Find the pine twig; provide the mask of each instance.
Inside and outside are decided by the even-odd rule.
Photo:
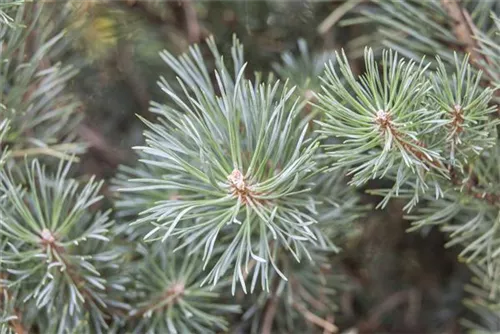
[[[304,305],[300,304],[301,303],[294,302],[292,305],[295,309],[301,313],[306,320],[318,326],[331,333],[337,333],[339,328],[332,323],[316,315],[308,310],[307,309]]]
[[[450,178],[451,183],[455,186],[460,187],[461,191],[465,190],[465,193],[470,196],[477,199],[483,200],[487,202],[492,205],[500,204],[500,194],[482,191],[476,187],[472,177],[469,176],[468,181],[464,184],[457,174],[456,170],[454,168],[450,168],[449,172]]]
[[[185,288],[183,284],[175,284],[168,289],[158,297],[152,300],[152,302],[138,310],[138,311],[131,316],[131,318],[135,318],[140,317],[147,313],[155,310],[162,307],[164,308],[168,308],[175,304],[177,300],[181,299],[185,292]]]
[[[83,124],[81,124],[78,129],[78,133],[81,138],[88,142],[90,146],[98,152],[100,157],[112,166],[116,166],[126,161],[127,157],[126,152],[118,148],[112,146],[101,134],[89,127]]]
[[[28,330],[26,329],[22,323],[22,317],[21,313],[19,309],[14,307],[13,311],[15,315],[15,318],[11,319],[8,323],[9,326],[12,331],[16,334],[23,334],[28,333]],[[10,301],[13,297],[9,295],[7,288],[3,285],[0,285],[0,294],[1,294],[5,293],[6,299]],[[0,272],[0,279],[6,279],[8,275],[4,272]],[[4,306],[2,301],[0,299],[0,308]]]
[[[454,33],[458,41],[463,44],[466,52],[470,54],[471,60],[476,63],[482,56],[476,49],[477,46],[474,37],[474,33],[472,28],[469,24],[469,20],[465,17],[469,16],[469,13],[463,8],[461,6],[457,0],[441,0],[441,5],[452,20],[451,24]]]
[[[478,51],[479,47],[475,35],[474,31],[476,28],[468,11],[460,5],[459,0],[441,0],[441,5],[448,15],[452,20],[451,25],[456,38],[463,46],[466,52],[470,54],[471,63],[477,68],[487,74],[490,79],[492,76],[488,69],[484,67],[483,63],[490,64],[491,62],[488,57],[482,54]],[[491,85],[490,81],[487,85]]]
[[[200,26],[198,20],[196,11],[191,1],[192,0],[183,0],[182,5],[184,10],[185,18],[185,23],[188,36],[189,43],[196,43],[200,41],[201,37],[201,31]]]
[[[12,158],[23,158],[27,156],[41,156],[43,155],[56,157],[60,159],[70,160],[78,162],[80,158],[76,157],[73,157],[69,154],[63,152],[71,151],[77,149],[80,143],[64,143],[51,146],[43,147],[37,147],[22,149],[13,150],[11,154]]]
[[[190,0],[179,0],[170,4],[172,8],[176,19],[176,24],[179,29],[184,29],[186,32],[187,39],[189,43],[195,43],[201,41],[202,37],[206,35],[202,30],[199,23],[196,11],[193,4]]]
[[[420,293],[415,290],[405,290],[394,293],[388,297],[373,309],[370,313],[368,320],[361,326],[364,328],[376,329],[380,324],[380,320],[383,316],[385,314],[389,313],[395,309],[400,305],[407,303],[407,309],[405,313],[405,322],[409,325],[416,325],[418,313],[420,308],[421,298]]]
[[[21,321],[21,316],[19,311],[17,309],[16,311],[16,319],[11,320],[10,323],[11,328],[14,332],[16,334],[24,334],[29,333],[24,327]]]
[[[329,314],[326,319],[329,323],[333,323],[334,322],[334,318],[333,314]],[[328,328],[324,328],[323,334],[333,334],[334,332]]]
[[[271,334],[275,316],[277,310],[278,298],[275,291],[273,291],[271,295],[266,304],[265,311],[264,310],[265,314],[263,321],[262,328],[262,334]]]
[[[393,138],[394,142],[404,149],[407,153],[416,157],[417,159],[431,168],[435,168],[437,170],[444,169],[445,167],[441,161],[433,159],[427,154],[422,150],[426,147],[422,142],[415,140],[412,138],[407,138],[397,129],[392,120],[390,114],[382,111],[377,114],[376,122],[379,126],[382,131],[380,132],[384,135],[386,131],[390,133]]]
[[[326,19],[321,22],[317,29],[318,33],[322,35],[326,34],[345,14],[354,8],[359,4],[365,0],[348,0],[339,6],[334,10],[332,12]]]
[[[407,311],[405,315],[405,323],[409,326],[413,328],[417,326],[418,322],[418,316],[420,312],[421,307],[422,295],[420,291],[416,289],[411,289],[408,293],[408,307]]]

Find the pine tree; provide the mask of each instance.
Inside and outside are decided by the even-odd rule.
[[[180,55],[164,50],[159,55],[167,72],[156,82],[163,95],[149,104],[152,117],[138,116],[144,127],[144,143],[135,147],[135,159],[119,166],[107,189],[105,182],[75,169],[87,146],[75,135],[83,117],[77,95],[69,86],[79,71],[64,57],[74,41],[63,25],[79,31],[85,23],[74,18],[87,10],[72,3],[62,10],[40,3],[18,1],[0,2],[0,265],[0,328],[2,333],[252,333],[337,332],[338,291],[347,291],[353,286],[340,263],[342,252],[366,216],[396,200],[404,201],[406,218],[412,222],[411,233],[435,225],[447,234],[447,247],[460,247],[459,260],[466,263],[475,277],[465,288],[471,297],[464,302],[478,317],[462,321],[473,333],[492,333],[500,331],[500,190],[499,112],[500,60],[500,22],[495,2],[455,1],[375,1],[360,7],[363,18],[353,22],[376,26],[383,43],[363,51],[363,72],[360,76],[345,51],[314,53],[303,38],[297,42],[298,56],[285,51],[280,62],[272,63],[273,73],[254,71],[238,38],[233,36],[230,50],[220,47],[212,36]],[[93,57],[102,57],[107,52],[96,52],[84,32],[83,37]],[[379,202],[376,207],[366,204],[364,191]],[[113,34],[105,34],[106,47],[117,42]]]

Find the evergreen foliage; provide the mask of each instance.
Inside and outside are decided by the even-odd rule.
[[[448,236],[446,246],[459,248],[458,260],[467,264],[474,277],[465,289],[470,295],[464,302],[476,316],[462,322],[473,333],[492,333],[500,331],[500,151],[498,129],[500,74],[500,6],[494,2],[445,0],[439,1],[375,1],[362,7],[363,20],[378,27],[384,48],[364,48],[363,71],[345,51],[314,53],[302,38],[297,42],[298,56],[288,51],[272,66],[279,78],[265,72],[250,73],[243,46],[235,36],[227,53],[210,37],[179,56],[165,49],[159,56],[169,71],[157,81],[163,96],[150,104],[150,115],[138,115],[145,128],[144,143],[135,147],[136,159],[119,166],[109,185],[95,176],[79,175],[74,166],[88,147],[76,136],[83,119],[81,103],[69,85],[80,69],[70,65],[64,52],[75,45],[62,25],[82,30],[86,22],[74,18],[94,5],[70,5],[59,11],[42,3],[15,1],[0,2],[0,321],[0,333],[248,333],[338,332],[339,292],[349,291],[355,283],[346,278],[339,254],[357,236],[372,208],[364,199],[376,197],[380,210],[397,200],[404,201],[405,219],[411,221],[413,233],[436,226]],[[103,47],[82,36],[96,60],[118,43],[111,22],[101,16],[96,27],[105,32]]]
[[[10,119],[10,129],[4,140],[11,148],[13,157],[34,156],[51,156],[68,159],[72,153],[82,153],[85,146],[81,143],[75,143],[75,128],[83,116],[78,112],[79,102],[73,94],[64,89],[77,72],[72,66],[62,64],[58,59],[64,47],[64,32],[59,32],[53,18],[48,23],[46,16],[50,16],[50,11],[44,11],[43,6],[27,6],[19,1],[3,4],[5,14],[10,18],[9,23],[0,26],[0,60],[0,119]]]
[[[148,208],[134,224],[150,223],[153,227],[144,239],[167,241],[171,235],[182,240],[181,247],[195,242],[194,252],[202,253],[205,267],[209,265],[213,252],[220,253],[210,268],[205,281],[215,284],[230,269],[233,273],[232,293],[238,281],[246,292],[245,278],[251,260],[254,264],[251,292],[259,281],[263,288],[269,289],[268,273],[271,267],[286,279],[276,264],[276,251],[287,248],[299,262],[304,255],[309,257],[308,244],[328,245],[323,235],[315,228],[318,200],[311,192],[312,178],[319,170],[315,159],[318,142],[314,137],[308,137],[308,123],[298,117],[302,101],[290,99],[293,91],[277,82],[269,83],[252,82],[244,78],[243,50],[236,39],[232,50],[234,71],[231,76],[212,39],[207,42],[216,60],[217,89],[221,95],[217,95],[197,46],[178,60],[167,52],[161,55],[176,73],[184,93],[182,97],[176,94],[165,80],[161,80],[160,87],[176,102],[176,106],[153,104],[152,111],[161,115],[157,124],[144,120],[149,129],[145,134],[147,146],[139,147],[145,157],[141,161],[156,168],[154,178],[130,179],[131,184],[138,181],[142,186],[125,188],[124,191],[142,192],[162,190],[171,192],[170,197],[164,198]],[[223,247],[219,245],[221,239],[229,240]]]
[[[61,162],[55,175],[51,175],[36,159],[26,166],[26,180],[17,181],[10,167],[1,173],[0,197],[4,199],[0,211],[2,217],[0,221],[2,238],[5,242],[2,251],[2,266],[8,276],[2,279],[2,284],[9,289],[20,288],[17,301],[31,305],[42,313],[34,315],[38,318],[44,318],[43,311],[63,310],[64,317],[52,320],[43,325],[49,328],[55,323],[62,328],[78,321],[82,317],[90,317],[88,321],[95,330],[106,327],[103,310],[112,305],[118,307],[120,303],[106,300],[112,292],[104,290],[125,290],[121,283],[107,280],[104,275],[114,273],[119,266],[120,248],[107,249],[106,245],[109,240],[106,235],[113,222],[109,218],[109,211],[92,213],[89,209],[102,198],[98,193],[102,183],[92,180],[82,186],[75,180],[68,178],[70,164]],[[37,321],[37,326],[42,327],[41,322]]]
[[[204,277],[203,264],[199,255],[191,255],[187,252],[174,252],[175,244],[163,244],[157,247],[151,248],[144,246],[139,251],[142,256],[141,263],[133,270],[134,288],[130,298],[134,300],[134,307],[129,313],[131,318],[137,318],[134,333],[150,333],[214,333],[218,330],[227,330],[228,322],[222,317],[228,313],[240,313],[239,306],[220,302],[220,291],[229,284],[228,280],[219,284],[216,291],[207,286],[200,286]]]

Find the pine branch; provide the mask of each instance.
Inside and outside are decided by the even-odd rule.
[[[273,275],[271,294],[265,291],[252,296],[254,301],[243,316],[243,320],[251,320],[250,332],[263,333],[278,332],[311,331],[311,324],[319,327],[326,332],[332,332],[334,325],[330,319],[336,308],[336,290],[346,290],[349,286],[347,280],[332,263],[331,252],[318,250],[312,254],[313,258],[310,262],[296,263],[286,252],[282,251],[279,257],[279,265],[285,275],[289,278],[288,282],[281,280],[277,273]]]
[[[297,309],[302,315],[306,320],[320,327],[329,332],[333,332],[334,333],[338,332],[338,328],[332,323],[318,316],[311,312],[303,305],[299,303],[293,303],[293,307]]]
[[[109,212],[91,214],[90,207],[102,198],[98,194],[101,183],[96,183],[92,178],[83,188],[74,180],[68,178],[70,164],[60,163],[56,175],[49,175],[36,159],[25,170],[26,180],[25,186],[17,185],[18,171],[8,167],[0,172],[0,198],[3,202],[0,208],[0,236],[6,243],[0,261],[13,280],[7,284],[7,288],[21,288],[19,299],[25,301],[23,306],[34,307],[43,312],[56,308],[67,310],[67,318],[57,318],[58,322],[70,321],[78,315],[82,316],[87,315],[91,320],[89,326],[99,333],[106,327],[106,313],[108,308],[128,308],[124,303],[113,300],[112,292],[122,288],[121,284],[111,276],[119,262],[122,251],[119,247],[110,250],[105,248],[108,238],[104,236],[113,222],[108,219]],[[46,325],[41,320],[37,325],[50,327],[52,319]]]
[[[297,42],[298,55],[294,55],[291,51],[281,53],[281,63],[273,63],[273,69],[284,81],[288,80],[292,84],[297,86],[302,97],[309,101],[315,98],[314,93],[320,90],[321,83],[320,78],[329,62],[336,62],[335,55],[332,51],[326,51],[314,53],[310,48],[305,39],[299,39]],[[306,108],[310,108],[312,104],[307,104]]]
[[[470,308],[477,317],[477,323],[466,319],[462,319],[462,324],[472,332],[470,333],[478,334],[495,333],[500,331],[500,317],[497,309],[500,307],[500,301],[498,293],[500,287],[498,279],[500,276],[497,276],[493,279],[491,279],[491,275],[487,273],[488,270],[483,266],[473,265],[471,268],[474,275],[472,282],[465,287],[466,291],[471,294],[471,297],[465,300],[465,304]],[[500,274],[498,271],[496,275]]]
[[[143,119],[150,130],[145,133],[147,146],[138,147],[148,158],[144,163],[157,167],[161,174],[153,178],[132,181],[150,185],[127,189],[123,191],[141,192],[163,189],[172,191],[176,197],[163,199],[162,203],[145,210],[146,215],[137,220],[136,224],[150,223],[155,227],[146,235],[146,239],[165,240],[173,236],[184,239],[183,247],[194,240],[197,244],[196,250],[204,254],[205,266],[211,260],[212,254],[221,235],[232,235],[231,242],[207,275],[207,282],[215,283],[229,268],[233,270],[233,293],[238,280],[246,291],[243,279],[251,259],[255,260],[252,291],[260,274],[262,287],[267,288],[267,277],[270,267],[276,268],[269,242],[272,237],[274,244],[290,250],[298,260],[306,249],[302,244],[317,241],[309,226],[315,223],[310,207],[315,201],[308,195],[310,179],[316,172],[314,157],[318,144],[316,139],[306,137],[307,126],[298,119],[299,101],[291,101],[293,91],[277,83],[268,84],[254,83],[244,78],[243,50],[236,39],[232,50],[234,73],[229,72],[212,40],[207,41],[216,61],[217,88],[213,86],[198,47],[191,48],[189,54],[177,58],[165,52],[162,57],[178,76],[184,95],[177,95],[164,79],[159,85],[177,104],[173,107],[154,103],[152,111],[161,116],[156,124]],[[160,232],[165,233],[160,238],[155,235]],[[270,145],[276,141],[279,145]]]
[[[448,66],[453,66],[454,54],[470,55],[470,61],[477,73],[482,72],[486,75],[481,82],[481,87],[497,88],[500,75],[495,47],[498,43],[492,25],[491,16],[495,10],[495,4],[487,2],[465,2],[457,0],[421,1],[408,0],[404,2],[396,1],[375,1],[379,10],[376,15],[372,12],[364,10],[364,14],[370,22],[375,22],[380,26],[379,30],[384,39],[383,44],[413,59],[419,59],[423,56],[430,56],[439,55]],[[499,93],[497,89],[494,93],[496,103],[498,101]],[[477,22],[473,22],[471,14]]]
[[[480,70],[488,76],[487,82],[481,83],[486,86],[486,87],[495,87],[494,80],[495,76],[490,72],[489,67],[492,63],[492,62],[485,53],[480,52],[481,46],[478,42],[477,30],[468,11],[460,5],[459,0],[441,0],[441,4],[449,16],[452,21],[452,29],[457,39],[463,46],[466,53],[470,55],[470,62],[479,70]],[[496,96],[500,96],[499,91],[495,91]]]
[[[370,178],[383,177],[393,178],[395,182],[393,189],[387,192],[380,205],[384,206],[392,196],[401,194],[402,188],[411,184],[414,194],[407,208],[415,206],[420,196],[432,185],[438,198],[442,195],[441,187],[447,183],[450,187],[451,174],[456,170],[463,170],[468,161],[496,144],[496,120],[491,121],[489,116],[496,108],[488,106],[493,94],[493,89],[479,89],[480,76],[472,74],[467,56],[460,63],[455,55],[456,71],[450,76],[440,58],[435,72],[421,65],[417,69],[412,62],[407,63],[384,51],[382,59],[382,74],[379,73],[371,51],[367,50],[365,56],[367,72],[356,81],[344,54],[339,64],[341,73],[353,92],[347,91],[333,66],[329,66],[325,73],[323,93],[318,94],[318,106],[325,112],[326,120],[318,122],[321,134],[342,138],[342,142],[325,145],[328,154],[335,159],[333,167],[347,167],[353,176],[351,183],[357,185],[365,184]],[[424,73],[428,74],[430,79],[425,78]]]
[[[190,0],[182,0],[181,2],[184,10],[185,16],[186,31],[187,29],[188,39],[190,43],[197,43],[201,41],[201,31],[197,16],[197,14],[193,4]]]
[[[66,85],[78,72],[70,66],[65,66],[56,60],[65,36],[64,32],[55,32],[52,26],[48,26],[43,22],[46,18],[51,16],[52,12],[39,4],[22,4],[12,9],[12,16],[18,24],[15,28],[0,27],[0,40],[2,40],[0,66],[0,119],[10,119],[10,128],[5,140],[9,144],[13,157],[28,155],[32,156],[47,155],[62,158],[67,158],[73,154],[78,154],[84,152],[85,146],[80,143],[76,143],[73,130],[81,119],[82,114],[78,112],[79,103],[75,97],[66,91]]]
[[[474,29],[472,23],[469,12],[461,6],[458,0],[440,0],[441,4],[451,20],[452,29],[458,41],[463,45],[464,49],[470,56],[471,62],[476,66],[480,66],[481,62],[485,60],[483,55],[482,55],[477,51],[478,47],[475,37]]]
[[[16,334],[24,334],[29,332],[27,331],[26,331],[22,324],[22,318],[19,312],[16,312],[16,319],[11,320],[10,323],[10,324],[12,328]]]
[[[0,300],[0,309],[2,310],[2,314],[0,318],[0,332],[3,334],[7,331],[9,333],[22,334],[29,333],[23,325],[21,312],[14,305],[15,297],[17,296],[12,296],[2,282],[0,285],[0,293],[2,296],[2,300]],[[6,280],[7,276],[5,272],[0,272],[0,282]]]
[[[86,125],[82,124],[79,125],[77,130],[80,137],[93,149],[98,152],[100,158],[107,162],[110,166],[117,167],[120,163],[124,163],[127,159],[128,155],[125,151],[119,148],[113,146],[105,139],[103,135],[98,132],[94,129]]]
[[[465,193],[470,196],[477,199],[485,201],[491,205],[500,205],[500,193],[489,192],[489,191],[482,189],[478,189],[475,184],[473,175],[469,175],[465,180],[459,178],[455,169],[451,167],[450,171],[450,175],[452,184],[459,187],[460,191]]]
[[[271,334],[279,302],[279,298],[276,294],[276,290],[277,284],[274,284],[275,286],[271,291],[269,295],[268,300],[264,309],[264,316],[262,325],[261,330],[262,334]]]
[[[341,4],[326,17],[320,24],[317,28],[317,32],[322,35],[326,34],[343,16],[354,8],[365,0],[348,0]]]
[[[235,305],[218,303],[221,293],[228,284],[227,280],[214,287],[200,287],[202,276],[202,268],[200,258],[195,255],[190,255],[188,250],[181,252],[174,252],[176,244],[172,243],[167,245],[162,244],[151,247],[140,247],[139,262],[131,264],[131,273],[134,283],[129,292],[132,306],[127,321],[128,327],[133,329],[137,332],[151,331],[157,333],[214,333],[218,330],[226,330],[227,322],[222,316],[226,314],[237,313],[241,310]]]
[[[443,231],[451,235],[446,247],[460,244],[463,248],[458,257],[469,264],[477,264],[485,267],[485,277],[489,280],[496,280],[500,271],[500,265],[498,248],[500,225],[500,218],[498,214],[499,194],[495,186],[500,182],[497,129],[498,121],[490,117],[497,107],[491,106],[493,87],[480,87],[481,76],[472,72],[468,56],[460,62],[455,54],[455,69],[451,76],[447,72],[446,66],[438,56],[436,70],[425,67],[416,69],[382,53],[381,72],[368,51],[365,55],[367,73],[357,78],[353,74],[344,55],[339,65],[343,78],[351,89],[347,91],[334,67],[330,65],[325,73],[323,93],[318,94],[318,104],[327,118],[319,123],[322,135],[337,137],[340,142],[325,145],[328,155],[332,157],[334,168],[345,167],[353,176],[351,183],[361,185],[376,177],[390,178],[395,182],[391,190],[370,190],[370,193],[385,196],[378,206],[385,206],[392,197],[410,199],[405,209],[412,209],[423,198],[426,205],[419,207],[416,214],[406,217],[414,222],[412,230],[431,224],[440,225]]]

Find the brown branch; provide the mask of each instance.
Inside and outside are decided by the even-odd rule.
[[[483,54],[478,51],[479,47],[476,39],[474,30],[476,29],[469,12],[461,6],[458,0],[441,0],[442,6],[448,15],[452,20],[451,25],[456,38],[463,45],[464,51],[470,54],[470,59],[472,64],[485,73],[491,78],[491,75],[485,67],[484,69],[483,63],[490,64],[491,60]]]
[[[370,315],[367,321],[364,325],[370,328],[377,328],[380,324],[380,320],[384,314],[386,314],[394,309],[408,300],[409,295],[407,291],[400,291],[393,294],[388,297],[374,309],[370,313]]]
[[[458,143],[458,138],[460,134],[464,131],[464,121],[465,121],[463,113],[463,108],[459,105],[455,105],[452,109],[451,114],[451,118],[450,129],[453,136],[454,141]]]
[[[411,289],[408,293],[408,308],[404,320],[407,326],[414,328],[418,325],[418,316],[419,315],[422,303],[422,294],[419,290],[415,289]]]
[[[161,308],[166,309],[173,306],[180,299],[184,296],[185,292],[185,286],[183,282],[179,282],[173,284],[169,287],[149,304],[141,308],[130,317],[134,318],[139,317],[143,315],[148,312],[153,311],[159,308],[162,303],[166,302],[166,304]]]
[[[328,307],[325,300],[326,297],[324,291],[325,286],[322,284],[318,287],[320,290],[320,294],[319,298],[313,296],[296,280],[292,277],[290,277],[290,283],[294,291],[297,291],[298,296],[305,302],[317,310],[322,312],[327,311]],[[302,304],[297,302],[293,302],[292,306],[300,308],[300,311],[304,316],[307,320],[323,328],[323,334],[331,334],[337,331],[335,325],[333,325],[334,318],[333,314],[328,314],[326,320],[318,317],[308,310],[304,311],[307,308]]]
[[[369,316],[367,320],[361,323],[358,327],[363,329],[363,331],[371,331],[369,332],[377,331],[381,324],[381,320],[384,315],[389,313],[396,309],[399,306],[403,304],[407,304],[407,307],[404,318],[405,323],[409,326],[416,326],[418,321],[418,316],[421,305],[421,296],[420,292],[414,289],[400,291],[392,294],[375,307],[369,312]]]
[[[342,17],[352,10],[364,0],[348,0],[342,3],[329,14],[327,18],[325,18],[317,28],[317,32],[322,35],[326,34]]]
[[[323,299],[324,294],[318,299],[310,294],[309,293],[309,292],[299,285],[295,288],[298,290],[298,294],[303,300],[311,305],[311,306],[320,311],[323,311],[327,309],[327,306],[322,299]]]
[[[104,312],[108,312],[109,316],[109,310],[103,310],[99,302],[96,302],[95,298],[85,285],[87,284],[85,280],[79,273],[75,266],[66,259],[67,250],[57,242],[57,235],[52,234],[52,232],[46,229],[44,229],[41,234],[41,238],[40,245],[45,248],[49,248],[49,250],[53,257],[60,258],[64,267],[64,271],[75,286],[76,288],[81,294],[83,298],[83,306],[87,308],[89,303],[93,302],[95,306],[100,309]]]
[[[405,291],[401,291],[391,295],[385,300],[374,310],[371,313],[369,320],[370,323],[378,323],[382,316],[388,312],[394,309],[399,305],[405,302],[408,298],[408,293]]]
[[[405,151],[411,154],[428,166],[436,168],[438,170],[447,171],[450,180],[453,185],[462,187],[465,186],[466,193],[474,198],[484,200],[493,205],[500,204],[500,194],[492,193],[477,189],[471,178],[464,184],[459,178],[455,169],[450,165],[446,166],[440,160],[432,159],[419,149],[426,147],[423,143],[412,140],[409,141],[403,137],[404,135],[393,125],[390,113],[383,111],[379,111],[374,123],[378,124],[383,133],[388,132],[392,135],[394,142],[398,143]],[[460,106],[454,106],[453,108],[452,116],[451,131],[457,135],[463,131],[463,120],[462,111]]]
[[[207,32],[200,26],[195,8],[191,0],[178,0],[178,1],[170,3],[176,20],[176,25],[180,30],[184,29],[186,32],[187,39],[189,43],[196,43],[200,41],[208,36]]]
[[[28,329],[27,331],[22,323],[22,315],[20,311],[16,308],[13,309],[16,318],[13,319],[9,321],[9,325],[13,332],[17,334],[23,334],[28,333]],[[0,295],[5,293],[6,298],[10,301],[13,297],[9,295],[8,290],[5,285],[0,285]],[[0,272],[0,279],[2,280],[7,278],[7,273],[3,272]],[[0,300],[0,307],[3,307],[3,300]]]
[[[10,325],[13,331],[17,334],[24,334],[29,332],[23,327],[22,320],[20,312],[17,310],[15,310],[16,319],[14,319],[10,321]]]
[[[183,0],[182,5],[184,10],[185,18],[185,22],[189,43],[198,43],[201,39],[201,31],[200,26],[198,20],[196,11],[191,1],[192,0]]]
[[[468,11],[460,5],[459,0],[441,0],[441,5],[452,21],[450,24],[454,34],[458,41],[462,44],[464,51],[470,55],[471,64],[484,73],[490,78],[486,83],[486,85],[491,86],[492,84],[491,80],[494,77],[484,65],[485,64],[492,64],[491,60],[485,55],[478,51],[479,47],[478,42],[475,36],[475,32],[476,28]],[[499,95],[498,90],[495,94]]]
[[[123,150],[119,148],[112,146],[100,133],[89,127],[81,123],[77,130],[80,137],[84,140],[98,153],[100,157],[110,165],[115,167],[121,163],[127,160],[127,153]]]
[[[470,14],[465,9],[461,7],[458,0],[441,0],[441,5],[448,15],[452,20],[451,25],[456,38],[463,46],[465,51],[470,54],[471,61],[477,64],[485,58],[477,50],[476,40],[474,38],[474,34],[473,27],[469,23],[467,17]]]
[[[292,305],[296,310],[300,312],[305,319],[311,323],[316,325],[320,327],[329,332],[334,333],[338,332],[338,327],[331,322],[328,321],[316,315],[308,310],[307,309],[304,305],[300,304],[301,303],[294,302]]]
[[[326,321],[330,323],[334,323],[334,316],[331,314],[329,314],[326,319]],[[323,333],[324,334],[333,334],[334,332],[335,331],[331,331],[330,328],[326,328],[325,326]]]
[[[64,255],[65,249],[62,247],[54,244],[51,249],[51,252],[57,252],[62,261],[64,266],[65,266],[65,270],[69,278],[75,285],[77,289],[82,295],[86,301],[91,301],[95,298],[89,293],[85,287],[85,280],[78,274],[73,265],[66,260]]]
[[[276,294],[277,283],[275,279],[273,288],[264,310],[265,315],[262,324],[262,329],[261,334],[272,334],[272,328],[277,309],[278,304],[279,300]]]
[[[453,185],[460,187],[464,190],[466,194],[474,198],[485,201],[492,205],[496,205],[500,204],[500,194],[485,191],[477,188],[477,183],[474,178],[469,176],[466,183],[464,183],[457,174],[457,172],[452,166],[449,169],[450,178]]]
[[[450,176],[451,183],[455,186],[463,187],[468,195],[473,197],[477,199],[481,199],[486,201],[492,205],[500,203],[500,194],[490,193],[480,190],[476,189],[476,183],[473,177],[470,176],[465,184],[459,178],[456,171],[452,166],[448,166],[448,172]],[[462,106],[456,105],[452,107],[451,117],[452,115],[452,121],[449,128],[455,144],[458,143],[459,136],[464,130],[464,119]]]
[[[394,142],[398,144],[408,153],[416,157],[420,161],[426,164],[427,166],[435,168],[439,170],[444,170],[444,166],[442,162],[436,159],[433,159],[426,154],[421,150],[425,148],[424,143],[410,139],[404,138],[404,136],[393,124],[390,112],[382,110],[377,112],[375,122],[379,127],[382,131],[382,135],[387,132],[392,136]]]

